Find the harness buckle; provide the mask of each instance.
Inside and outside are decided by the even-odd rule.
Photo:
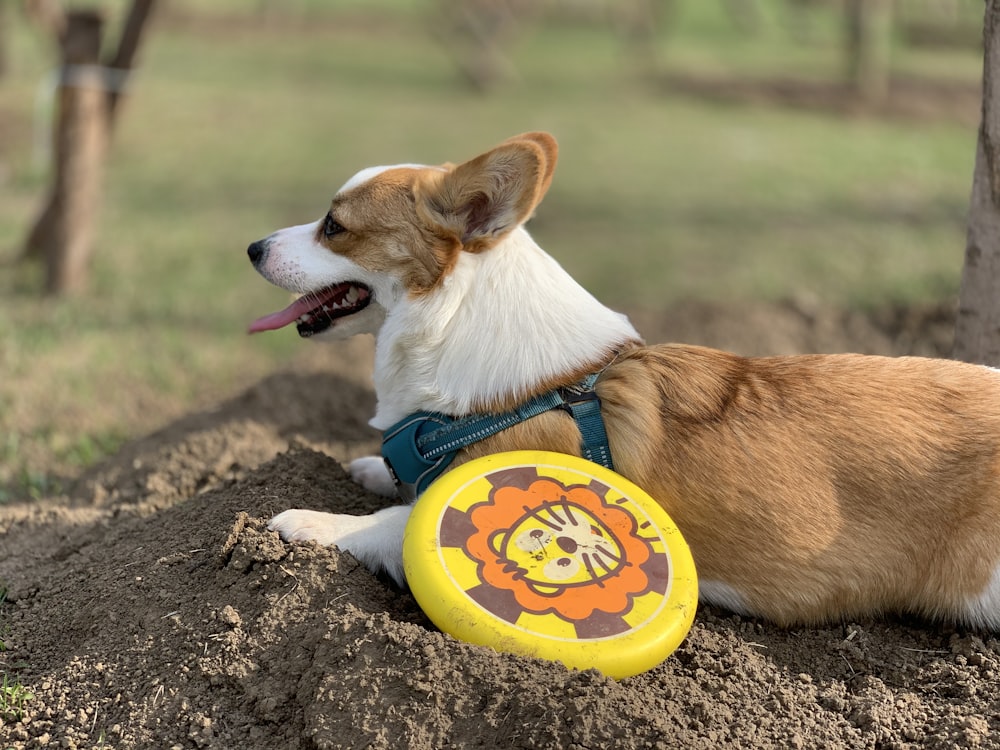
[[[601,411],[602,402],[590,383],[580,389],[572,387],[558,389],[563,402],[559,407],[573,417],[581,434],[581,451],[584,458],[613,470],[613,462]]]
[[[409,416],[389,429],[383,436],[382,455],[386,466],[397,488],[397,492],[404,501],[413,502],[426,488],[450,463],[454,456],[453,452],[434,458],[426,458],[421,451],[418,442],[422,433],[432,428],[449,424],[452,420],[439,414],[424,412],[419,412]]]
[[[588,402],[601,402],[595,390],[578,390],[571,388],[560,388],[559,392],[563,402],[559,407],[564,410],[572,413],[572,407],[581,404]]]

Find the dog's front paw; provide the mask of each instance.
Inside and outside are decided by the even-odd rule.
[[[340,546],[343,539],[364,525],[357,522],[364,517],[334,514],[301,509],[291,509],[274,516],[268,524],[268,530],[277,531],[284,541],[292,542],[313,541],[326,546]]]
[[[349,468],[352,479],[367,490],[384,497],[394,497],[396,493],[395,483],[385,464],[384,460],[379,456],[365,456],[352,461]]]
[[[314,541],[322,545],[335,546],[354,555],[360,562],[374,572],[386,571],[400,586],[406,586],[402,560],[402,541],[411,506],[396,506],[363,516],[335,514],[299,509],[287,510],[273,517],[267,526],[269,530],[278,532],[282,539],[287,542]]]

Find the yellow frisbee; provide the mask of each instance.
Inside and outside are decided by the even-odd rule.
[[[597,464],[572,456],[544,451],[518,451],[491,455],[465,463],[436,480],[417,501],[406,529],[403,545],[404,569],[415,599],[435,625],[458,639],[503,651],[559,661],[571,668],[596,668],[615,679],[632,676],[656,666],[674,651],[690,629],[697,605],[696,571],[690,552],[677,527],[656,501],[627,479]]]

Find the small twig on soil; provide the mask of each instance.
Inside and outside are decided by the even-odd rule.
[[[169,612],[161,617],[161,619],[166,619],[177,615],[180,614],[180,610],[176,610]]]
[[[295,591],[299,587],[299,583],[297,578],[295,574],[290,571],[283,566],[279,566],[280,570],[281,570],[293,579],[294,583],[291,589],[283,594],[277,601],[276,604],[281,602],[285,598]]]
[[[917,653],[936,654],[946,654],[944,655],[951,653],[947,650],[933,649],[923,649],[904,647],[900,647],[899,646],[900,650]]]
[[[139,560],[135,560],[124,565],[123,568],[127,568],[140,562]],[[135,548],[134,553],[139,552],[145,548],[142,546]]]
[[[848,667],[852,676],[853,676],[857,675],[853,667],[850,663],[848,659],[842,654],[840,654],[842,659],[844,660]]]

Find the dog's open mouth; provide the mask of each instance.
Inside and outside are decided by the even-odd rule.
[[[294,322],[301,337],[308,337],[330,328],[337,319],[356,313],[368,306],[372,299],[371,291],[365,285],[355,282],[346,282],[305,294],[285,309],[260,318],[249,325],[248,333],[254,333],[282,328]]]

